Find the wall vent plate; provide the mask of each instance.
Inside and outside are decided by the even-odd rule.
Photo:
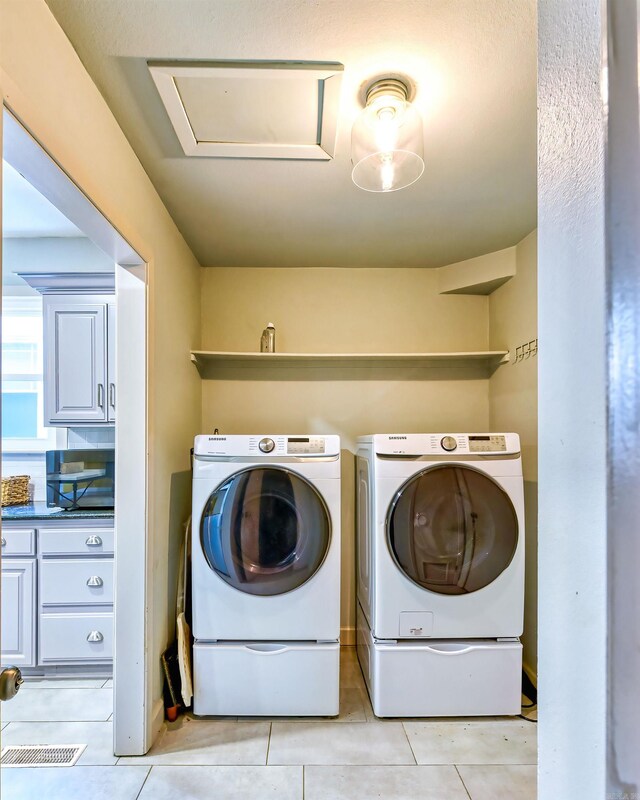
[[[150,61],[148,67],[186,156],[230,158],[328,160],[334,156],[341,80],[344,65],[336,63],[293,62],[166,62]]]
[[[2,768],[13,767],[69,767],[74,766],[86,748],[87,744],[70,744],[68,745],[14,745],[3,748],[0,755],[0,764]]]

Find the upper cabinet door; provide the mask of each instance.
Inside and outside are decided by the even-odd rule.
[[[44,315],[45,335],[44,339],[45,355],[45,419],[50,424],[86,423],[107,421],[108,394],[106,360],[106,344],[107,308],[105,304],[77,303],[45,297]]]
[[[115,422],[116,416],[117,389],[116,384],[116,307],[115,302],[108,305],[107,344],[107,374],[108,381],[107,404],[107,418],[109,422]]]

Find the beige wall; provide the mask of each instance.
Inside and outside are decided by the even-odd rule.
[[[503,366],[494,373],[489,383],[490,427],[495,430],[506,430],[518,432],[521,439],[524,479],[525,477],[526,575],[524,647],[524,662],[534,674],[537,668],[537,505],[538,483],[537,462],[538,458],[537,357],[531,357],[522,361]],[[489,297],[491,347],[507,347],[514,353],[516,347],[537,337],[537,230],[518,243],[516,250],[516,276]]]
[[[276,326],[277,350],[293,352],[410,352],[482,350],[488,347],[488,297],[439,296],[436,271],[424,269],[215,269],[202,270],[202,350],[257,351],[261,330],[271,320]],[[343,438],[343,543],[342,628],[355,627],[354,545],[354,452],[356,436],[367,433],[405,431],[487,430],[489,423],[489,380],[483,369],[434,369],[412,366],[307,366],[245,365],[234,363],[209,372],[203,383],[203,432],[219,428],[222,433],[270,432],[281,433],[337,433]]]
[[[43,0],[0,0],[0,86],[6,103],[129,242],[149,264],[149,344],[150,462],[149,529],[154,541],[152,620],[148,642],[153,670],[152,698],[161,698],[160,654],[170,637],[173,616],[171,597],[175,591],[174,578],[169,573],[181,532],[180,522],[190,513],[189,449],[201,423],[201,383],[189,360],[189,350],[198,344],[200,319],[199,294],[200,269],[102,97]]]

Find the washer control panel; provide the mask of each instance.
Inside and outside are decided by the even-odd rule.
[[[470,435],[468,438],[470,452],[506,452],[507,448],[506,439],[505,435]]]
[[[214,435],[197,435],[194,444],[194,457],[228,458],[238,460],[245,456],[265,460],[276,460],[280,457],[304,458],[340,458],[340,437],[336,435],[281,435],[277,434],[243,435]]]
[[[325,453],[325,439],[322,437],[287,437],[287,454],[292,455],[321,455]]]

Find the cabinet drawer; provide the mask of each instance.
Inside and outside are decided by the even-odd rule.
[[[31,529],[12,529],[2,526],[2,530],[1,535],[2,539],[1,544],[1,552],[3,557],[17,555],[35,555],[35,530]]]
[[[40,663],[67,661],[103,661],[112,659],[113,651],[113,616],[110,612],[102,614],[42,614],[40,625]]]
[[[99,528],[65,529],[57,528],[53,530],[40,530],[40,552],[44,555],[83,555],[114,554],[114,530],[110,528]]]
[[[113,603],[113,559],[62,559],[60,560],[42,560],[40,567],[40,600],[42,605],[66,605],[109,604]]]

